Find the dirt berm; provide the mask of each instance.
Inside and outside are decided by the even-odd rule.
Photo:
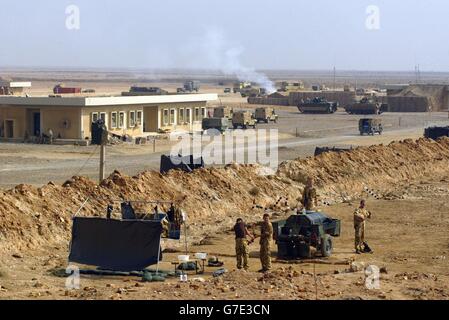
[[[436,176],[441,172],[447,172],[449,167],[449,139],[444,139],[438,142],[422,139],[415,142],[410,140],[393,143],[387,146],[361,147],[350,152],[323,154],[315,158],[282,162],[276,175],[266,176],[262,168],[252,165],[230,165],[224,168],[203,169],[190,174],[179,172],[172,172],[165,176],[155,172],[144,172],[132,178],[115,172],[100,185],[83,177],[74,177],[61,186],[50,183],[40,188],[24,185],[20,185],[13,189],[5,192],[0,192],[0,251],[21,250],[33,249],[42,246],[59,246],[67,244],[70,237],[70,219],[86,199],[90,198],[80,215],[106,215],[102,211],[112,200],[156,200],[179,201],[188,214],[193,231],[205,230],[212,225],[231,225],[237,216],[249,217],[254,214],[252,207],[254,203],[263,207],[274,205],[281,196],[288,197],[290,205],[295,206],[304,182],[309,175],[316,179],[317,186],[324,199],[329,201],[341,201],[342,193],[347,197],[359,197],[364,187],[375,189],[380,193],[386,194],[399,184],[403,184],[426,175]]]

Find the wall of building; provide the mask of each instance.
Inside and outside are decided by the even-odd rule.
[[[94,120],[100,117],[105,117],[105,122],[108,129],[111,133],[118,135],[130,135],[134,137],[143,136],[144,107],[136,105],[128,105],[122,106],[117,106],[84,107],[82,110],[83,136],[85,138],[91,138],[91,125]],[[141,115],[141,120],[137,121],[138,115]],[[123,121],[121,121],[121,114],[123,114]],[[134,121],[131,121],[131,117],[134,117]]]
[[[41,129],[43,133],[47,133],[50,128],[52,130],[55,138],[68,139],[83,139],[80,135],[81,129],[81,123],[80,118],[81,112],[81,108],[73,107],[62,107],[57,108],[53,107],[42,107],[41,110],[41,119],[42,127]]]
[[[0,133],[2,138],[6,138],[5,132],[6,128],[6,121],[13,121],[13,138],[16,139],[25,137],[26,125],[26,110],[23,108],[18,108],[14,106],[2,106],[0,109]]]
[[[207,102],[197,102],[195,103],[183,103],[162,105],[158,107],[159,117],[159,129],[165,131],[185,131],[200,130],[202,125],[202,119],[207,116]]]

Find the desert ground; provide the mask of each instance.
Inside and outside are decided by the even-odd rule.
[[[302,115],[293,107],[278,107],[279,123],[259,127],[279,129],[279,152],[280,164],[277,172],[268,174],[256,164],[244,165],[234,164],[210,167],[190,174],[172,172],[164,177],[158,173],[160,155],[169,151],[173,144],[165,140],[157,141],[155,153],[152,145],[123,144],[108,146],[108,178],[98,185],[98,151],[93,147],[16,144],[0,143],[0,299],[162,299],[254,299],[263,300],[288,299],[449,299],[449,293],[449,214],[449,139],[431,141],[422,138],[424,128],[432,124],[448,124],[448,113],[385,113],[380,116],[386,128],[382,136],[359,136],[358,131],[358,117],[340,111],[332,115]],[[176,200],[189,215],[188,234],[188,253],[204,252],[223,260],[227,272],[218,278],[212,275],[216,268],[206,267],[204,275],[189,274],[189,282],[181,283],[178,277],[168,278],[164,283],[148,283],[135,276],[81,276],[79,289],[71,290],[66,289],[71,217],[87,198],[91,199],[79,214],[87,216],[100,216],[111,199]],[[270,212],[274,221],[292,215],[307,176],[314,177],[321,201],[319,210],[342,221],[342,235],[335,239],[333,256],[327,259],[319,257],[310,260],[286,262],[276,258],[276,244],[272,245],[273,270],[265,274],[259,273],[258,243],[251,244],[250,269],[247,273],[235,269],[234,235],[230,231],[237,217],[242,217],[249,223],[259,222],[264,212]],[[367,239],[375,253],[358,255],[354,253],[353,212],[361,198],[366,198],[373,217],[367,223]],[[82,87],[95,88],[100,94],[115,94],[128,89],[131,84],[144,83],[138,75],[127,81],[128,74],[118,76],[116,81],[100,79],[84,74],[77,81],[81,82],[90,77],[91,81]],[[163,242],[164,258],[160,265],[161,270],[173,270],[172,261],[183,252],[184,238],[179,241],[168,240]],[[32,94],[45,94],[58,81],[72,78],[48,71],[47,75],[37,74]],[[221,103],[244,109],[254,108],[236,95],[221,94],[223,88],[211,82],[205,85],[204,92],[220,92]],[[352,146],[354,150],[342,154],[332,153],[313,157],[315,146]],[[380,269],[380,287],[368,289],[365,268],[371,265]],[[175,88],[180,85],[171,78],[158,84],[162,87]],[[281,197],[289,199],[281,206],[276,202]],[[310,75],[311,82],[324,75]],[[18,75],[29,78],[32,74],[25,72]],[[367,77],[366,83],[381,81]],[[390,81],[403,81],[403,75]]]

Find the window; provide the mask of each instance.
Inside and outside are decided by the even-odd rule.
[[[130,111],[129,114],[129,128],[134,128],[136,125],[136,112],[134,111]]]
[[[102,119],[106,125],[106,113],[105,112],[101,112],[100,115],[100,119]]]
[[[111,112],[111,128],[115,129],[116,127],[117,129],[117,112]]]
[[[125,112],[119,112],[119,122],[118,127],[120,128],[124,128],[125,126]]]
[[[200,117],[200,112],[199,108],[195,108],[194,121],[199,121]]]
[[[174,125],[175,123],[175,111],[176,111],[175,109],[171,109],[170,112],[170,125]]]
[[[94,123],[98,121],[98,112],[93,112],[91,115],[91,121]]]
[[[164,109],[163,112],[163,125],[166,126],[169,124],[169,111],[168,109]]]
[[[189,108],[185,110],[185,122],[190,124],[191,122],[191,109]]]
[[[136,121],[138,126],[142,126],[143,122],[143,111],[139,110],[141,111],[137,111],[137,117]]]
[[[184,108],[180,108],[178,111],[178,122],[179,124],[183,124],[185,122],[184,115]]]
[[[207,118],[206,109],[207,108],[203,107],[201,109],[201,117],[203,118]]]

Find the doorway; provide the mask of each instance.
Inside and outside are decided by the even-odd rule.
[[[5,120],[5,138],[14,138],[14,121],[12,120]]]
[[[33,113],[33,135],[36,136],[40,136],[41,132],[41,116],[40,112],[37,112]]]

